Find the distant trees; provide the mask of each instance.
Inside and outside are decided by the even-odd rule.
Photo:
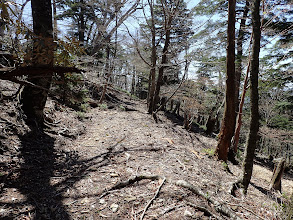
[[[146,5],[149,10],[150,17],[144,12],[146,23],[141,25],[141,36],[147,40],[146,45],[150,46],[149,55],[150,53],[150,59],[143,57],[141,48],[137,48],[138,52],[142,59],[150,68],[148,96],[148,111],[151,115],[156,110],[160,101],[160,94],[161,86],[168,81],[169,76],[173,77],[174,81],[178,81],[178,70],[173,67],[177,65],[171,62],[176,57],[186,48],[188,40],[192,32],[190,27],[191,23],[190,11],[186,8],[186,4],[183,0],[169,1],[158,1],[156,2],[149,0]],[[182,44],[181,40],[185,42]],[[165,73],[169,70],[168,74]],[[135,44],[138,46],[138,43]]]

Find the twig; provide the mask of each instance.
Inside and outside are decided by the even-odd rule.
[[[210,211],[205,207],[196,205],[190,202],[187,202],[186,204],[196,209],[205,213],[205,215],[214,217],[214,218],[218,219],[220,218],[216,216]]]
[[[257,217],[258,218],[262,220],[264,220],[266,219],[258,215],[253,211],[247,208],[240,204],[233,204],[225,202],[227,205],[236,206],[240,207],[251,213]]]
[[[106,191],[110,191],[123,188],[129,185],[131,185],[144,179],[149,179],[153,181],[156,180],[163,179],[163,177],[156,175],[149,176],[147,175],[138,175],[140,176],[136,176],[132,177],[129,179],[125,181],[120,182],[115,185],[108,190]]]
[[[203,192],[197,188],[193,185],[186,181],[182,180],[180,180],[173,182],[175,185],[183,187],[188,189],[192,192],[199,196],[204,198],[209,202],[215,206],[215,210],[218,212],[223,214],[231,218],[232,219],[239,219],[239,217],[234,214],[229,208],[223,206],[217,201],[216,201],[209,197]]]
[[[178,208],[184,207],[183,206],[185,205],[180,205],[176,206],[173,206],[169,208],[164,210],[162,213],[155,217],[157,217],[158,218]]]
[[[143,220],[145,213],[150,206],[157,197],[162,187],[166,180],[166,178],[164,178],[162,182],[158,188],[153,198],[149,201],[145,207],[143,212],[140,218],[140,220]]]
[[[111,191],[123,188],[129,185],[131,185],[142,180],[146,179],[153,180],[151,181],[162,179],[167,182],[178,186],[183,187],[189,190],[193,193],[205,199],[214,206],[216,211],[223,214],[231,219],[239,219],[239,217],[233,213],[234,212],[227,207],[215,200],[209,197],[203,192],[195,186],[188,182],[183,180],[179,180],[175,181],[170,179],[166,179],[165,177],[157,175],[140,175],[138,176],[134,176],[127,180],[118,183],[109,189],[102,192],[104,196],[105,195],[106,195]],[[158,192],[160,189],[159,187]]]
[[[177,161],[178,161],[181,166],[183,166],[183,171],[187,169],[186,168],[184,164],[175,156],[174,156]]]

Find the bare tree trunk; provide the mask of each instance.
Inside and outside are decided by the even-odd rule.
[[[154,108],[154,101],[156,85],[156,67],[157,59],[156,40],[156,33],[154,15],[154,10],[153,6],[154,6],[153,0],[150,0],[149,3],[151,15],[151,28],[150,26],[152,36],[152,40],[151,59],[151,65],[149,81],[149,85],[148,104],[148,112],[149,114],[153,114]]]
[[[23,91],[21,97],[22,108],[27,117],[29,124],[34,125],[30,122],[35,122],[37,126],[41,126],[44,120],[43,113],[48,94],[48,89],[50,88],[52,77],[52,70],[45,69],[47,67],[52,69],[54,56],[53,51],[54,51],[53,36],[52,13],[51,0],[33,0],[31,1],[33,20],[33,28],[35,36],[34,41],[33,56],[32,64],[35,66],[43,67],[44,71],[40,72],[41,77],[37,77],[29,76],[27,80],[36,85],[44,88],[45,89],[34,88],[36,87],[25,86]]]
[[[85,36],[85,31],[86,27],[84,13],[84,0],[80,0],[80,5],[79,20],[78,33],[80,45],[84,46]]]
[[[241,19],[238,36],[237,41],[237,51],[235,73],[235,110],[236,112],[240,111],[239,106],[239,98],[240,82],[242,71],[243,45],[244,33],[245,25],[249,9],[249,1],[247,0],[244,9],[243,15]],[[229,149],[228,159],[233,162],[237,162],[235,160],[235,156],[237,152],[237,145],[233,144],[232,144]],[[235,132],[235,128],[234,126],[234,130]],[[240,114],[239,115],[241,118]]]
[[[159,69],[158,76],[156,84],[156,87],[154,100],[154,108],[156,108],[160,100],[159,96],[160,94],[160,89],[163,83],[164,70],[166,66],[167,62],[167,55],[168,49],[170,42],[170,36],[171,32],[170,28],[172,19],[172,17],[169,17],[168,22],[166,27],[165,42],[162,56],[161,65]]]
[[[136,70],[134,65],[133,68],[133,73],[132,77],[131,90],[131,95],[135,95],[136,89]]]
[[[103,103],[107,89],[111,75],[110,57],[110,43],[109,41],[106,49],[106,58],[105,69],[104,67],[106,75],[105,77],[106,79],[102,92],[99,102],[101,104]]]
[[[215,153],[217,158],[220,160],[227,161],[228,155],[228,150],[231,144],[231,140],[233,136],[236,118],[235,105],[235,10],[236,0],[229,0],[228,13],[228,35],[227,42],[228,40],[227,55],[227,60],[226,65],[227,71],[225,103],[225,107],[223,119],[221,125],[221,129],[219,135],[219,139]]]
[[[54,40],[58,40],[58,34],[57,19],[57,11],[56,0],[53,0],[53,36]]]
[[[244,155],[243,168],[243,172],[241,180],[241,187],[243,187],[245,194],[251,179],[253,168],[253,162],[254,158],[255,150],[257,146],[259,137],[258,135],[259,127],[259,116],[258,101],[259,97],[258,92],[258,85],[259,63],[260,41],[261,34],[260,25],[260,12],[259,14],[260,6],[260,0],[254,0],[252,10],[252,16],[253,36],[252,57],[251,61],[250,82],[250,107],[251,111],[250,122],[250,127]]]

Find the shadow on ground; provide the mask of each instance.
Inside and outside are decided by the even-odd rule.
[[[24,162],[21,167],[19,178],[16,180],[18,185],[16,187],[21,193],[27,197],[27,202],[35,208],[33,215],[35,219],[69,219],[68,212],[67,214],[66,209],[62,204],[62,196],[58,192],[55,187],[50,184],[51,177],[53,177],[56,163],[56,154],[54,147],[55,139],[45,133],[39,132],[30,132],[20,137],[21,143],[21,152],[19,156],[23,158]]]
[[[21,142],[20,153],[18,157],[22,162],[18,170],[15,170],[17,173],[16,177],[9,176],[5,182],[4,189],[15,188],[25,197],[24,201],[12,202],[1,202],[0,207],[4,207],[11,212],[7,215],[3,219],[24,219],[28,216],[33,219],[49,219],[64,220],[71,219],[66,206],[62,202],[64,198],[63,194],[77,182],[86,176],[93,168],[97,168],[106,165],[109,161],[106,153],[86,160],[81,160],[76,152],[67,151],[58,149],[55,138],[43,132],[30,132],[19,137]],[[54,182],[54,179],[60,179],[61,181]],[[23,207],[32,207],[28,209],[23,209]]]

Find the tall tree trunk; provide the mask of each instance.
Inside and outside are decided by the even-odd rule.
[[[243,164],[243,172],[241,180],[241,184],[246,194],[247,189],[251,179],[253,168],[253,163],[255,151],[258,143],[259,119],[258,98],[258,85],[259,63],[260,41],[261,34],[260,25],[261,24],[260,19],[260,12],[259,14],[260,6],[260,0],[256,0],[253,2],[252,13],[253,39],[252,54],[251,64],[250,79],[250,108],[251,112],[250,121],[250,128],[247,140],[246,145]]]
[[[239,98],[240,82],[242,71],[243,46],[243,42],[245,31],[245,25],[249,9],[249,2],[250,1],[246,0],[246,3],[244,7],[243,15],[241,19],[238,36],[237,41],[237,51],[235,69],[235,104],[236,112],[240,111],[239,110],[239,103],[240,105]],[[232,144],[229,149],[229,160],[233,162],[237,162],[235,160],[235,156],[237,152],[237,145]],[[235,132],[235,128],[234,126],[234,130]]]
[[[54,51],[53,36],[52,13],[51,0],[32,0],[31,2],[33,21],[33,30],[35,35],[34,40],[33,56],[32,65],[40,67],[43,67],[44,70],[40,72],[40,75],[36,77],[29,76],[27,80],[36,85],[44,88],[45,89],[34,88],[36,87],[25,86],[21,95],[21,100],[22,108],[27,117],[29,124],[34,125],[41,126],[44,120],[43,113],[48,94],[48,89],[50,88],[52,76],[52,71],[47,69],[53,66]],[[30,123],[35,121],[35,124]]]
[[[7,9],[8,8],[4,5],[6,2],[6,0],[1,0],[0,3],[3,4],[1,12],[0,23],[0,35],[1,39],[3,37],[5,32],[4,33],[5,27],[6,26],[8,19],[9,21],[9,15]],[[2,50],[2,40],[0,43],[0,50]]]
[[[79,25],[78,29],[79,39],[80,45],[84,46],[85,36],[85,28],[87,27],[85,27],[84,6],[84,0],[80,0],[80,4],[79,21]]]
[[[103,103],[106,93],[109,82],[111,77],[111,73],[110,58],[110,40],[107,45],[106,52],[106,61],[104,69],[105,71],[105,79],[106,79],[102,92],[99,102],[101,104]]]
[[[131,95],[135,95],[136,93],[136,68],[137,67],[133,66],[133,71],[132,69],[133,73],[132,75],[131,90]]]
[[[231,140],[233,136],[236,118],[235,105],[235,10],[236,0],[229,0],[228,4],[228,25],[227,38],[228,44],[227,48],[226,75],[227,75],[226,82],[225,106],[224,114],[223,118],[217,146],[215,154],[219,160],[227,161],[228,154],[228,150],[231,144]]]
[[[157,107],[157,105],[160,101],[159,94],[160,96],[160,89],[163,83],[164,71],[165,68],[167,63],[167,56],[168,48],[170,44],[171,25],[172,17],[170,16],[167,23],[165,37],[165,44],[164,44],[162,57],[161,64],[159,68],[158,76],[156,84],[156,87],[154,100],[154,109],[158,108]]]
[[[155,26],[154,11],[154,7],[153,2],[154,1],[150,0],[149,3],[151,15],[151,28],[152,40],[151,59],[151,66],[149,80],[149,84],[148,103],[148,113],[151,114],[153,113],[154,109],[154,101],[156,85],[156,67],[157,59],[156,40],[156,31]]]
[[[58,34],[57,19],[57,11],[56,0],[53,0],[53,31],[54,29],[53,36],[55,41],[58,40]]]

